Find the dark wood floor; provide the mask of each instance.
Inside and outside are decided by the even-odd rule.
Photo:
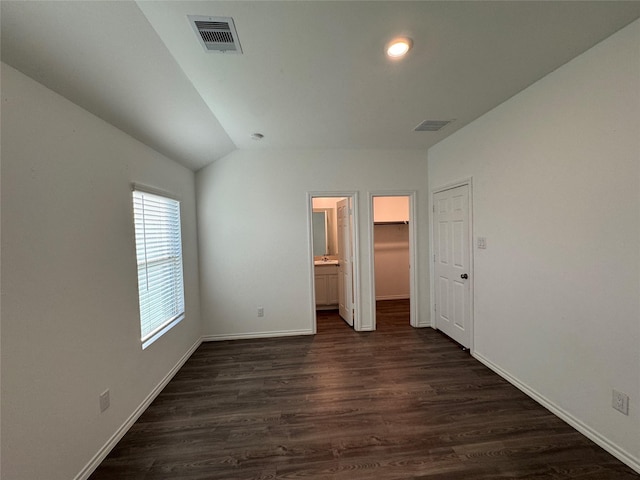
[[[318,313],[318,335],[311,336],[204,343],[199,348],[93,474],[90,480],[161,479],[420,479],[639,479],[637,474],[468,355],[446,337],[431,329],[414,329],[409,326],[407,301],[379,302],[377,332],[355,333],[333,312]]]

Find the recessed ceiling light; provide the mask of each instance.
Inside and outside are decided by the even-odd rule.
[[[411,49],[413,43],[411,39],[407,37],[397,37],[387,44],[386,49],[387,56],[394,59],[401,58]]]
[[[264,138],[264,135],[256,132],[251,135],[251,138],[258,141]]]

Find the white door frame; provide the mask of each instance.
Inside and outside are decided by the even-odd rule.
[[[417,192],[414,190],[395,190],[391,191],[379,191],[369,192],[369,208],[370,216],[369,221],[370,257],[370,294],[372,309],[372,330],[376,329],[377,322],[376,305],[375,268],[374,229],[374,197],[409,197],[409,247],[410,277],[409,281],[410,285],[410,325],[414,327],[419,327],[417,315],[418,309],[417,281],[416,258],[417,234],[415,210]]]
[[[468,231],[469,235],[469,273],[470,277],[469,282],[469,321],[470,339],[469,350],[472,356],[475,352],[474,345],[474,286],[475,281],[474,268],[474,244],[475,238],[473,232],[473,178],[469,177],[458,181],[432,188],[429,197],[429,207],[430,243],[429,247],[430,269],[430,279],[431,327],[437,330],[436,318],[435,291],[435,264],[434,266],[435,255],[434,244],[435,246],[434,233],[435,229],[434,222],[435,218],[434,211],[435,205],[434,198],[435,194],[448,190],[462,186],[467,185],[469,189],[468,205],[469,219]]]
[[[353,235],[352,240],[353,258],[352,271],[353,279],[353,306],[354,310],[353,327],[358,332],[361,328],[361,309],[359,264],[360,264],[359,242],[358,195],[358,191],[313,191],[307,193],[308,259],[310,259],[309,264],[309,286],[311,294],[311,302],[309,308],[313,335],[317,333],[314,266],[312,221],[313,203],[314,198],[338,197],[343,198],[351,198],[352,208],[352,229]]]

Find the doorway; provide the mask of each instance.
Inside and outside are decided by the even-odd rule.
[[[345,323],[356,330],[359,330],[358,311],[358,293],[357,256],[356,203],[357,197],[355,192],[309,193],[309,220],[311,253],[312,303],[314,331],[317,332],[317,311],[336,310]]]
[[[395,192],[391,193],[371,193],[371,218],[370,231],[372,259],[372,279],[373,329],[377,329],[378,309],[389,311],[396,316],[401,315],[400,321],[412,326],[417,326],[415,293],[415,239],[414,216],[415,192]]]

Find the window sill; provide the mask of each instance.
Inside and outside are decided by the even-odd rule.
[[[152,344],[158,339],[172,328],[183,320],[186,315],[182,314],[167,324],[153,335],[147,339],[142,342],[142,349],[144,350]]]

